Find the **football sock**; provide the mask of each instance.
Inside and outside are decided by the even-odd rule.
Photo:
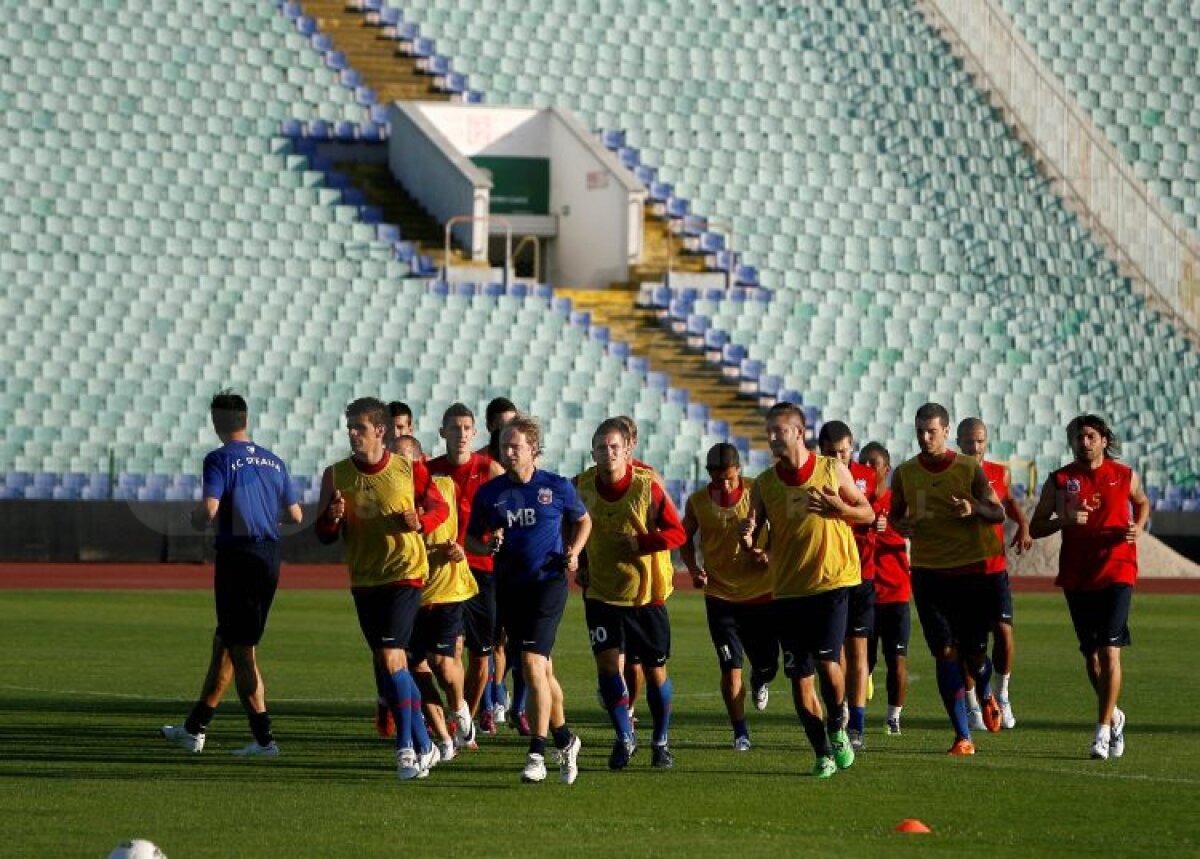
[[[817,756],[832,756],[833,752],[832,745],[826,732],[824,720],[819,715],[803,712],[800,716],[805,732],[812,747]]]
[[[557,749],[564,749],[568,747],[572,741],[573,735],[568,725],[565,721],[561,726],[551,728],[551,733],[554,745]]]
[[[971,671],[976,683],[977,697],[980,699],[985,699],[991,695],[990,683],[993,673],[993,668],[991,659],[986,657],[979,669]]]
[[[411,717],[411,735],[413,748],[420,753],[427,752],[432,743],[422,711],[422,698],[415,680],[409,672],[403,672],[407,678],[409,691],[408,700]]]
[[[619,673],[610,675],[600,675],[599,680],[600,690],[618,738],[624,740],[630,740],[633,736],[633,731],[628,712],[628,696],[623,677]]]
[[[1010,674],[996,674],[996,693],[999,698],[1008,699],[1009,695],[1009,686]]]
[[[498,705],[507,706],[507,691],[502,681],[494,681],[490,684],[492,688],[492,696],[493,706]]]
[[[671,678],[667,677],[661,685],[656,685],[647,672],[645,687],[647,700],[653,721],[653,737],[652,741],[654,745],[665,745],[668,741],[669,729],[672,711],[672,697],[673,687]]]
[[[895,706],[889,705],[887,709],[887,720],[899,720],[902,710],[902,706]]]
[[[971,735],[968,724],[965,688],[961,670],[956,660],[937,660],[936,665],[937,684],[946,710],[957,737],[970,739]]]
[[[470,730],[471,720],[469,705],[464,701],[459,710],[455,712],[455,719],[458,732],[464,737],[469,734]]]
[[[413,748],[412,739],[413,728],[412,724],[414,711],[411,706],[410,697],[415,688],[412,679],[407,670],[401,669],[389,675],[391,688],[389,698],[396,728],[395,737],[396,749]],[[418,696],[417,719],[422,720],[419,711],[419,693]]]
[[[530,754],[536,754],[544,756],[546,743],[546,737],[542,736],[531,736],[528,750]]]
[[[861,732],[864,730],[865,722],[865,707],[849,706],[848,730]]]
[[[494,705],[494,683],[489,680],[484,682],[483,687],[480,704],[482,712],[490,712]]]
[[[267,711],[249,714],[248,718],[250,727],[256,741],[261,746],[269,746],[274,740],[271,725],[271,720]]]
[[[514,667],[512,672],[513,682],[513,688],[511,701],[513,710],[518,713],[527,711],[527,688],[520,665],[519,664]]]
[[[209,706],[202,701],[197,701],[185,721],[184,728],[189,734],[196,735],[204,734],[215,713],[215,708]]]
[[[748,737],[749,733],[746,719],[741,719],[731,720],[735,738],[740,737]]]
[[[965,690],[965,699],[968,710],[975,711],[980,709],[977,690],[973,688]]]

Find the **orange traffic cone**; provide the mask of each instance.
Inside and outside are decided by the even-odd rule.
[[[921,821],[917,819],[910,818],[902,821],[895,826],[895,831],[901,833],[924,834],[931,834],[931,829]]]

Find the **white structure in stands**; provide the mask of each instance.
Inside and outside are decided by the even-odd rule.
[[[455,226],[455,236],[477,262],[488,258],[488,235],[534,236],[546,243],[541,279],[574,286],[599,288],[628,278],[628,267],[641,259],[643,211],[647,190],[570,112],[557,108],[502,107],[449,103],[398,102],[391,106],[390,169],[397,180],[442,223],[461,215],[473,219]],[[490,165],[498,172],[514,164],[516,186],[523,188],[531,167],[536,175],[540,164],[543,187],[534,176],[530,193],[542,201],[497,201],[497,179],[476,161]]]

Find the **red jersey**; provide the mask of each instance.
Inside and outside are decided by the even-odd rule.
[[[875,528],[873,523],[851,525],[856,546],[858,550],[863,581],[874,578],[874,565],[871,558],[875,544]],[[866,496],[867,500],[873,504],[873,497],[876,490],[877,472],[869,466],[851,461],[848,466],[852,478],[857,488]]]
[[[1008,471],[1007,467],[999,463],[983,460],[982,467],[985,475],[991,487],[995,492],[999,502],[1002,506],[1006,506],[1006,502],[1010,499],[1010,494],[1007,477]],[[985,565],[985,573],[990,574],[998,574],[1006,571],[1005,530],[1004,520],[992,526],[1001,548],[999,552],[986,560]]]
[[[1126,532],[1132,521],[1130,498],[1132,471],[1130,467],[1107,458],[1094,470],[1074,462],[1052,473],[1056,494],[1056,511],[1059,518],[1069,519],[1085,504],[1092,509],[1084,526],[1066,522],[1061,531],[1062,541],[1056,585],[1068,591],[1085,591],[1098,590],[1114,584],[1134,584],[1137,576],[1137,545],[1126,541]]]
[[[907,603],[911,596],[911,574],[906,539],[889,523],[884,533],[875,532],[870,564],[876,592],[876,604]],[[888,488],[871,504],[877,516],[889,514],[891,502],[891,492]],[[864,578],[866,578],[866,569],[864,565]]]
[[[458,505],[458,530],[457,541],[460,545],[465,546],[466,529],[471,517],[471,509],[476,490],[491,478],[490,472],[491,460],[489,456],[473,453],[467,461],[461,465],[452,465],[445,454],[427,462],[426,467],[431,475],[448,476],[453,480],[457,489]],[[493,555],[477,555],[467,552],[467,562],[471,569],[489,573],[493,572]]]

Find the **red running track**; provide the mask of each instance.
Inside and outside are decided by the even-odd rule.
[[[0,589],[111,589],[182,590],[211,588],[212,565],[188,564],[97,564],[75,563],[0,563]],[[318,565],[284,564],[281,573],[281,587],[288,589],[342,589],[348,586],[345,568],[335,564]],[[1174,578],[1141,578],[1138,583],[1139,592],[1161,594],[1200,594],[1200,579]],[[1050,577],[1013,577],[1014,590],[1025,593],[1043,593],[1056,591]],[[681,590],[692,590],[689,576],[677,571],[674,584]]]

